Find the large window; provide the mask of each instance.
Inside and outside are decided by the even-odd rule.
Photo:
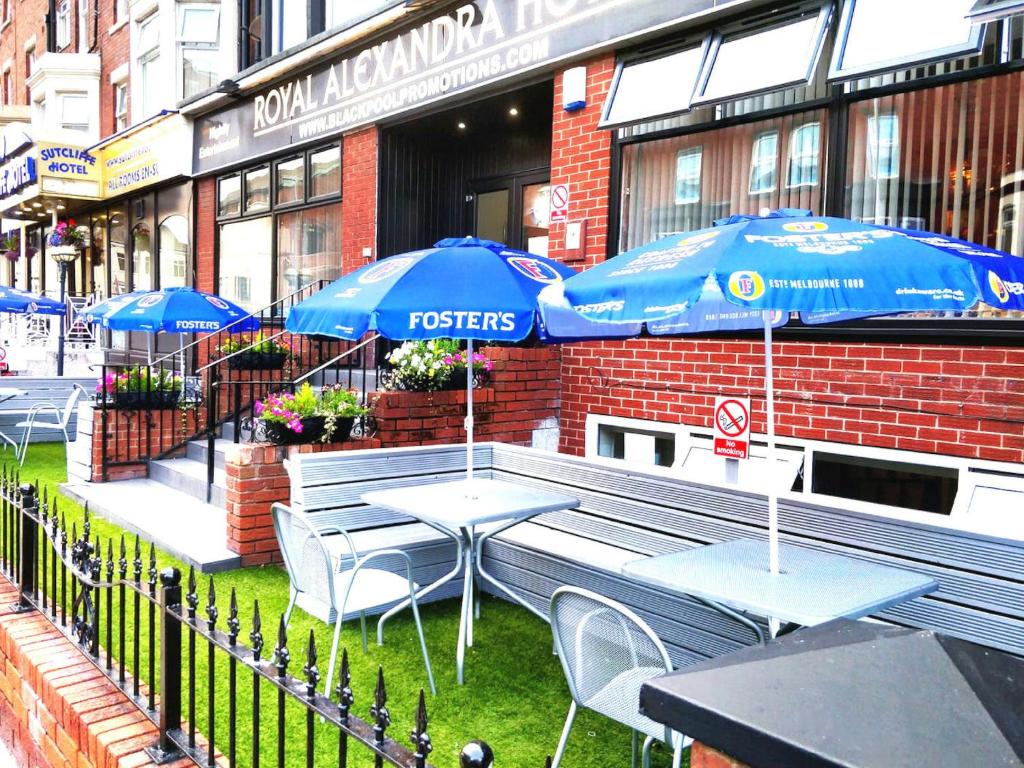
[[[161,223],[159,231],[159,255],[160,289],[175,286],[185,286],[187,282],[187,270],[189,250],[189,233],[188,220],[185,216],[176,214],[168,217]]]
[[[269,215],[222,225],[220,229],[219,272],[219,287],[218,294],[252,312],[258,311],[272,303],[272,219]]]
[[[83,132],[88,132],[90,128],[90,113],[88,96],[84,93],[63,93],[58,95],[58,104],[60,111],[59,121],[61,129]]]
[[[56,34],[56,44],[58,49],[66,48],[71,43],[71,5],[69,0],[61,0],[57,5]]]
[[[689,108],[696,83],[706,52],[707,44],[687,48],[672,54],[653,59],[620,65],[604,109],[602,126],[621,125],[684,111]],[[669,82],[673,84],[671,88],[663,87]]]
[[[341,275],[341,203],[327,205],[285,213],[277,216],[278,270],[277,293],[279,297],[288,295],[307,285],[322,280],[333,280]]]
[[[219,31],[219,5],[205,4],[179,5],[178,12],[178,36],[182,89],[182,98],[188,98],[211,88],[219,82],[219,54],[218,47]]]
[[[127,128],[129,124],[128,109],[128,88],[127,83],[117,83],[113,85],[113,96],[115,129],[115,133]]]
[[[132,290],[150,290],[155,289],[153,267],[153,242],[151,230],[147,224],[139,223],[133,229],[132,266]]]
[[[127,273],[127,233],[126,216],[123,211],[114,211],[110,213],[109,224],[109,239],[110,279],[111,284],[110,295],[114,296],[128,292]]]
[[[762,208],[793,207],[821,211],[822,199],[821,184],[812,183],[823,163],[825,125],[823,112],[814,111],[727,128],[654,141],[629,144],[622,148],[622,205],[619,250],[635,247],[666,235],[711,226],[714,220],[735,213],[757,214]],[[800,184],[779,184],[780,169],[786,169],[787,180],[800,179]]]
[[[161,82],[160,59],[159,18],[158,13],[152,13],[138,24],[138,53],[137,58],[141,89],[140,93],[142,114],[148,117],[158,112],[166,94],[166,84]]]

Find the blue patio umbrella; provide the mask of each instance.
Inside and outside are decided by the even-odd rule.
[[[78,314],[84,323],[100,323],[105,325],[105,321],[108,316],[125,305],[134,301],[149,292],[144,290],[137,290],[132,292],[109,297],[87,307]]]
[[[1024,259],[953,238],[912,230],[903,230],[828,217],[811,217],[807,211],[778,211],[764,217],[738,216],[722,221],[719,226],[664,238],[617,256],[564,282],[566,302],[587,320],[633,327],[638,323],[657,324],[703,305],[712,286],[716,295],[743,309],[763,312],[769,462],[774,465],[774,409],[771,312],[798,312],[809,322],[836,321],[858,316],[927,311],[963,311],[981,302],[1005,309],[1024,310]],[[771,572],[778,572],[777,492],[773,487],[769,491],[769,532]]]
[[[34,314],[60,316],[65,314],[65,309],[63,303],[51,298],[9,287],[0,287],[0,312],[15,314]]]
[[[471,362],[474,341],[518,342],[531,334],[536,327],[537,295],[541,289],[575,274],[573,270],[552,260],[510,248],[497,242],[472,238],[454,238],[438,241],[433,248],[392,256],[366,266],[335,281],[315,295],[295,306],[288,315],[285,328],[292,333],[330,336],[355,341],[371,330],[393,340],[465,339],[467,343],[467,355]],[[473,420],[472,413],[472,375],[467,375],[467,476],[472,477]]]

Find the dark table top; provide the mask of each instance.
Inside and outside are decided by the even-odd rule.
[[[749,648],[650,680],[641,690],[640,710],[654,719],[754,767],[784,768],[850,766],[859,768],[940,767],[958,768],[1024,766],[1024,659],[936,633],[841,619],[790,634],[765,646]]]

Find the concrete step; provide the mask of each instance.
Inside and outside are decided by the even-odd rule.
[[[135,479],[108,483],[68,482],[62,486],[63,492],[81,504],[88,503],[90,510],[113,523],[139,535],[144,540],[154,542],[158,548],[205,573],[218,572],[240,567],[240,556],[227,549],[226,510],[204,502],[192,496],[151,479]]]
[[[206,503],[207,499],[207,466],[205,461],[197,461],[189,458],[153,460],[149,466],[149,479]],[[209,502],[215,506],[223,509],[225,504],[226,479],[224,469],[214,468],[214,483],[210,491]]]
[[[187,447],[186,458],[199,462],[205,465],[207,460],[207,453],[208,445],[206,439],[201,439],[190,442]],[[233,440],[222,438],[216,438],[214,445],[214,463],[216,469],[223,469],[225,462],[225,453],[229,446],[233,445]]]

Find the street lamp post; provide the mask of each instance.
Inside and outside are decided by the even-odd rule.
[[[66,283],[68,266],[78,258],[78,247],[63,245],[61,246],[54,246],[49,249],[49,254],[59,269],[60,301],[65,307],[65,315],[60,324],[61,329],[58,338],[57,367],[57,376],[63,376],[64,370],[64,356],[65,334],[64,324],[67,318],[66,309]]]

